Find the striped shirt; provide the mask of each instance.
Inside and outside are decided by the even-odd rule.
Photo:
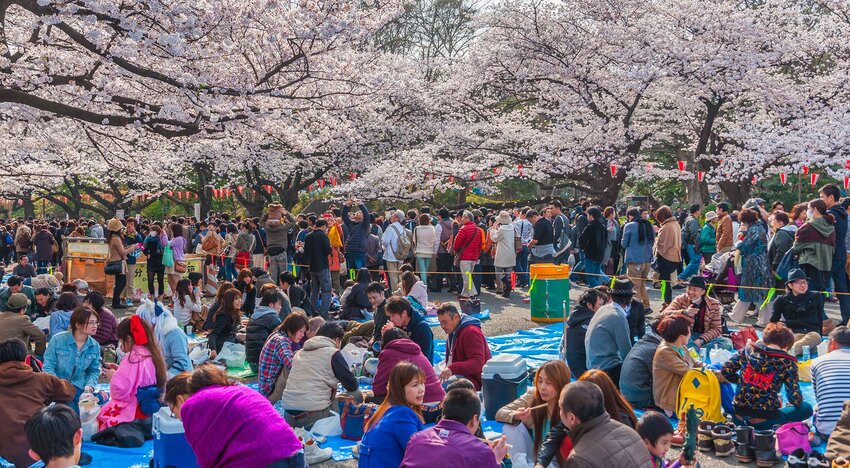
[[[827,436],[833,431],[842,411],[843,405],[846,400],[850,400],[850,357],[850,348],[839,348],[814,360],[811,367],[812,375],[812,382],[814,389],[818,408],[815,426],[822,435]]]

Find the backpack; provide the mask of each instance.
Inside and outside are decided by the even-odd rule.
[[[719,381],[711,370],[697,369],[690,369],[683,377],[677,392],[677,405],[676,415],[683,415],[690,407],[694,407],[699,418],[705,421],[724,422],[725,418],[721,411],[721,395]]]
[[[397,261],[404,261],[408,256],[412,249],[413,244],[410,236],[407,229],[403,229],[400,233],[395,226],[391,226],[396,233],[398,238],[398,245],[394,252],[394,255]]]

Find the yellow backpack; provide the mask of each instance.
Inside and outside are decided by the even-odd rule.
[[[685,373],[677,391],[677,408],[676,415],[680,417],[691,407],[695,408],[697,415],[701,420],[717,422],[726,421],[721,411],[721,397],[719,381],[712,371],[701,369],[692,369]]]

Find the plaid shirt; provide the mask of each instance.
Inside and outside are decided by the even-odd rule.
[[[265,396],[270,395],[274,388],[274,384],[281,373],[284,366],[288,369],[291,369],[292,363],[292,359],[295,353],[291,339],[284,333],[273,333],[267,340],[260,354],[258,366],[258,380],[260,392]]]

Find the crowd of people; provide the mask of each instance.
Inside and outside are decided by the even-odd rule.
[[[722,203],[706,213],[696,204],[686,210],[627,208],[623,225],[614,207],[598,207],[583,199],[569,210],[556,199],[539,210],[528,207],[509,210],[389,210],[379,217],[353,198],[322,213],[293,214],[273,203],[261,219],[211,213],[207,219],[68,221],[15,220],[5,230],[16,233],[6,259],[11,273],[0,295],[0,412],[11,423],[0,430],[0,456],[23,467],[40,458],[50,467],[82,464],[81,403],[99,402],[98,431],[151,418],[162,403],[180,420],[200,466],[303,466],[327,456],[304,431],[338,411],[341,401],[374,406],[356,450],[361,467],[423,466],[439,456],[446,466],[500,466],[506,455],[540,467],[559,466],[664,466],[667,447],[684,443],[686,431],[678,403],[683,377],[699,369],[736,388],[728,415],[733,425],[762,431],[817,415],[813,429],[824,439],[841,430],[843,402],[850,400],[850,384],[843,370],[850,361],[850,330],[827,319],[825,301],[838,301],[844,324],[850,316],[847,292],[848,200],[831,184],[820,189],[820,198],[785,213],[783,206],[752,198],[739,212]],[[572,282],[586,285],[571,312],[561,344],[561,358],[537,367],[528,392],[499,409],[494,418],[504,426],[502,437],[489,441],[480,439],[482,372],[492,353],[480,321],[463,310],[487,288],[504,297],[530,285],[529,264],[573,262]],[[105,273],[115,278],[111,301],[79,279],[66,283],[60,261],[65,237],[103,238],[108,250]],[[231,343],[244,346],[246,363],[257,375],[259,392],[235,382],[216,364],[192,365],[189,335],[205,335],[211,362]],[[707,350],[735,350],[725,319],[741,323],[751,308],[763,333],[720,365],[706,367]],[[460,308],[446,302],[433,310],[447,338],[444,358],[436,363],[434,335],[426,319],[430,294],[447,289],[458,294]],[[826,335],[828,352],[810,363],[817,407],[804,401],[799,386],[798,357],[814,354]],[[138,260],[146,261],[149,299],[129,316],[112,312],[135,304],[131,283]],[[711,288],[736,285],[737,300],[727,314]],[[352,366],[341,349],[350,344],[364,348],[369,359]],[[646,290],[657,281],[663,305],[654,312]],[[204,256],[204,271],[187,272],[187,261],[193,255]],[[214,298],[206,299],[205,287],[214,274],[218,286]],[[777,456],[760,451],[753,456],[765,464]]]

